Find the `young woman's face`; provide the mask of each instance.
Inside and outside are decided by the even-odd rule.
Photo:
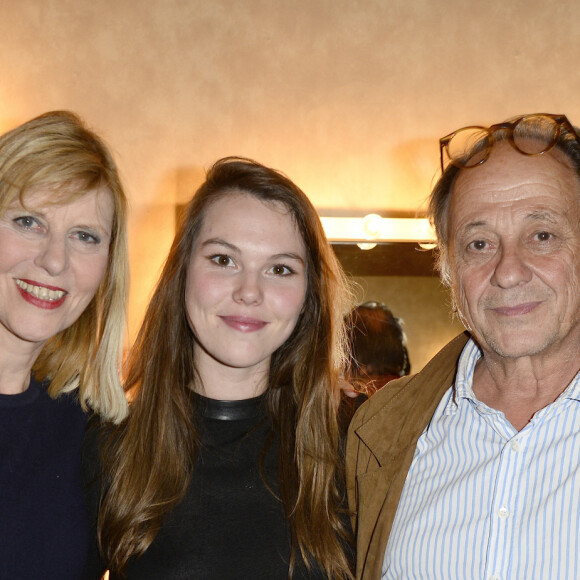
[[[75,322],[95,295],[107,266],[114,213],[112,197],[108,189],[103,187],[91,191],[68,203],[53,204],[54,194],[51,190],[38,189],[25,197],[26,209],[18,202],[11,204],[0,218],[0,342],[6,348],[8,344],[15,345],[28,344],[40,349],[46,341]]]
[[[251,375],[262,383],[264,390],[271,356],[290,336],[295,327],[304,303],[307,282],[306,252],[302,238],[287,208],[281,204],[264,202],[248,194],[236,193],[225,194],[208,209],[188,266],[185,301],[188,317],[197,341],[195,361],[202,378],[221,375],[226,369],[238,369],[240,377]]]

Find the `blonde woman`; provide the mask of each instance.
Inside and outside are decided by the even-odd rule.
[[[117,376],[123,329],[126,286],[126,201],[115,165],[104,143],[72,113],[57,110],[34,119],[0,137],[0,577],[14,579],[77,580],[85,562],[89,535],[81,481],[81,447],[89,407],[108,420],[121,421],[128,410]]]

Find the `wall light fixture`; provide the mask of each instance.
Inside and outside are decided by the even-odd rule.
[[[371,249],[362,247],[368,245],[372,247],[377,243],[386,242],[417,242],[422,244],[434,244],[436,239],[433,229],[427,218],[385,218],[375,214],[369,214],[363,217],[320,217],[328,240],[334,243],[358,243],[362,249]]]

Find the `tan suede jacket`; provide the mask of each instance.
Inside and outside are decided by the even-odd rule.
[[[452,341],[433,358],[420,373],[390,383],[370,398],[356,413],[349,428],[346,457],[347,463],[347,489],[351,509],[354,513],[353,524],[357,537],[357,580],[380,580],[386,546],[406,477],[413,458],[418,438],[428,424],[443,395],[454,382],[458,359],[469,337],[466,332]]]

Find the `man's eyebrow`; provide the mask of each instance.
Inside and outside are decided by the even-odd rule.
[[[527,219],[534,221],[547,221],[553,223],[557,222],[556,216],[551,212],[547,210],[538,210],[533,212],[532,212],[526,216],[526,220]]]
[[[488,221],[484,220],[478,220],[476,221],[470,222],[466,224],[459,229],[458,229],[456,233],[461,234],[468,234],[473,230],[478,228],[479,227],[484,226],[488,224]]]
[[[557,217],[551,210],[535,210],[526,215],[525,219],[532,222],[541,221],[552,223],[558,223]],[[486,226],[489,222],[486,220],[475,220],[477,221],[470,222],[461,227],[460,229],[456,230],[455,235],[469,235],[471,231],[483,226]]]

